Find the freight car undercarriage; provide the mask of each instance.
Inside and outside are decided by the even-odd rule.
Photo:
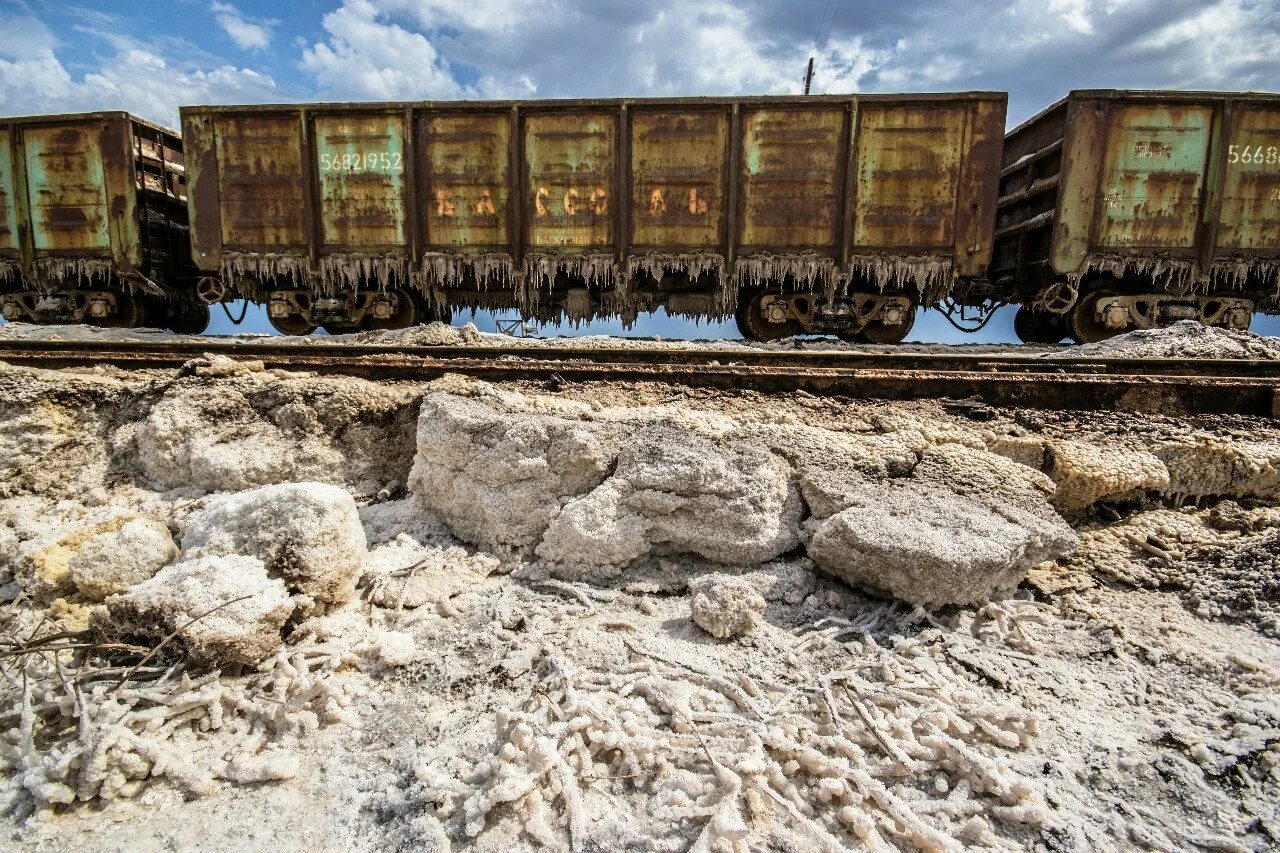
[[[1134,330],[1160,328],[1182,320],[1194,320],[1208,326],[1241,331],[1248,329],[1257,306],[1255,301],[1236,292],[1182,293],[1154,290],[1149,282],[1096,278],[1078,285],[1066,280],[1054,283],[1035,294],[1026,295],[1014,318],[1014,332],[1025,343],[1055,343],[1068,336],[1078,343],[1091,343]]]
[[[86,324],[109,328],[130,328],[144,326],[167,328],[179,334],[198,334],[204,331],[210,319],[208,304],[172,296],[138,291],[131,287],[91,286],[68,286],[52,283],[39,289],[23,289],[0,293],[0,313],[8,322],[27,322],[39,324]]]

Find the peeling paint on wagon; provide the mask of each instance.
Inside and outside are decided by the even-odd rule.
[[[729,142],[730,118],[725,108],[697,110],[633,110],[631,116],[631,247],[636,250],[668,251],[675,248],[713,250],[722,244],[725,212],[725,180]]]
[[[20,249],[12,151],[12,134],[7,130],[0,130],[0,257],[16,260]]]
[[[905,247],[915,251],[947,249],[954,242],[955,214],[967,112],[957,109],[890,109],[862,109],[858,118],[858,167],[853,241],[856,246]]]
[[[33,245],[37,251],[86,251],[110,249],[109,221],[110,217],[101,144],[103,125],[82,124],[78,126],[33,127],[24,130],[23,137]]]
[[[528,245],[536,250],[609,248],[614,242],[613,215],[618,122],[616,113],[571,113],[567,114],[534,114],[526,116],[523,129],[526,177],[524,206]]]
[[[296,116],[241,116],[222,117],[215,123],[215,133],[219,181],[218,194],[222,243],[225,248],[240,252],[253,250],[268,251],[293,250],[305,252],[309,244],[304,224],[305,199],[301,131]],[[209,198],[202,194],[192,193],[199,201]]]
[[[1218,249],[1224,252],[1269,250],[1274,253],[1280,251],[1280,105],[1270,109],[1248,107],[1234,111],[1231,121],[1231,130],[1224,159],[1227,167],[1222,192],[1222,203],[1217,240]]]
[[[424,192],[423,197],[426,214],[425,245],[429,251],[503,251],[509,247],[508,208],[510,201],[510,114],[449,113],[428,115],[419,120]]]
[[[322,240],[326,247],[360,251],[403,248],[405,243],[404,178],[406,167],[404,115],[348,114],[335,116],[321,115],[314,118],[314,134],[319,185]]]

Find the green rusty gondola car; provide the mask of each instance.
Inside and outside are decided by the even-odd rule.
[[[194,262],[240,295],[266,302],[272,323],[286,333],[405,325],[465,307],[518,308],[526,317],[583,319],[665,308],[669,313],[703,317],[736,316],[745,335],[767,339],[799,332],[828,332],[877,341],[899,341],[909,332],[917,306],[934,302],[959,282],[984,274],[989,260],[1006,100],[1004,93],[959,94],[187,107],[182,112],[189,179]]]
[[[191,264],[181,138],[174,132],[123,112],[99,112],[0,119],[0,309],[7,320],[34,322],[84,322],[106,326],[166,325],[178,331],[201,332],[208,323],[208,306],[194,296],[198,270]]]
[[[1132,329],[1157,327],[1180,319],[1197,319],[1209,325],[1245,330],[1255,310],[1275,311],[1280,269],[1280,94],[1149,91],[1076,91],[1009,133],[1005,140],[999,207],[990,277],[995,293],[1021,304],[1014,327],[1026,341],[1056,341],[1069,334],[1081,343]]]

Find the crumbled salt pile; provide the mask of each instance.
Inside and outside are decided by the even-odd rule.
[[[1098,342],[1081,345],[1045,355],[1046,358],[1078,357],[1119,358],[1133,358],[1280,359],[1280,343],[1277,339],[1240,331],[1209,327],[1193,320],[1181,320],[1165,328],[1136,330]]]
[[[691,617],[695,624],[714,637],[726,639],[749,633],[754,630],[766,608],[765,598],[746,580],[723,574],[710,574],[702,577],[690,584],[691,600]]]

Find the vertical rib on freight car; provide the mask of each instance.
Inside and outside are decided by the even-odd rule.
[[[819,330],[893,341],[908,332],[917,305],[942,297],[957,279],[980,276],[988,264],[1005,105],[1004,94],[968,93],[954,95],[370,104],[183,108],[191,184],[190,204],[195,262],[249,298],[265,301],[272,321],[285,332],[405,325],[461,307],[518,307],[527,318],[577,320],[656,309],[703,317],[737,316],[745,333],[759,338]]]
[[[195,273],[190,257],[181,137],[175,133],[120,111],[0,119],[0,307],[7,319],[37,322],[88,322],[106,326],[167,325],[182,331],[202,331],[208,320],[208,307],[195,300],[191,291]]]
[[[1006,140],[991,278],[1011,290],[1022,304],[1015,326],[1025,341],[1060,340],[1066,333],[1081,341],[1096,340],[1134,328],[1148,328],[1187,317],[1226,328],[1247,328],[1255,308],[1274,309],[1280,279],[1280,96],[1249,93],[1077,91],[1011,132]]]

